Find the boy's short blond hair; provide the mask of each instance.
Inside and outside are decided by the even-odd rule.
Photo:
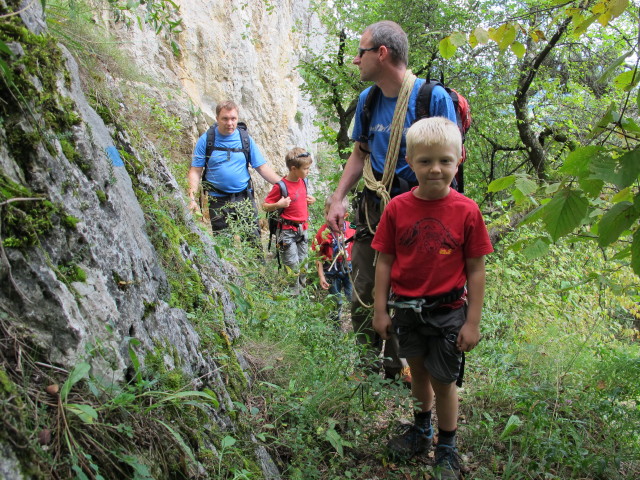
[[[285,156],[285,162],[288,169],[290,169],[293,167],[299,168],[310,165],[313,161],[310,153],[304,149],[300,147],[295,147],[287,152]]]
[[[332,202],[332,198],[330,197],[326,197],[324,205],[324,209],[326,210],[331,207]],[[349,206],[349,201],[347,197],[344,197],[342,203],[343,206],[347,211]]]
[[[406,156],[412,159],[416,149],[422,147],[430,147],[436,145],[452,145],[456,150],[458,159],[462,156],[462,137],[458,126],[450,120],[444,117],[430,117],[418,121],[411,126],[407,132],[406,137]]]

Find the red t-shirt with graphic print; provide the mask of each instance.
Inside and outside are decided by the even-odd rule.
[[[394,294],[411,297],[422,297],[443,295],[466,285],[465,259],[481,257],[494,251],[482,216],[477,203],[452,189],[446,197],[436,200],[425,200],[415,197],[413,193],[415,188],[411,191],[394,197],[384,210],[371,246],[378,251],[396,256],[391,271],[391,286]]]
[[[289,207],[285,208],[282,213],[282,218],[298,223],[302,223],[303,230],[308,229],[308,222],[309,214],[307,200],[307,189],[303,179],[300,179],[296,182],[292,182],[283,177],[282,180],[285,184],[287,189],[288,195],[291,199]],[[279,201],[282,196],[279,185],[275,184],[265,199],[265,203],[273,204]],[[283,224],[281,229],[295,229],[298,227],[291,225]]]

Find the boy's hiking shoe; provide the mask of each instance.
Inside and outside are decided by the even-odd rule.
[[[414,424],[406,424],[401,426],[401,433],[397,436],[392,438],[387,444],[389,456],[397,460],[405,460],[417,455],[427,452],[431,448],[433,439],[433,431],[431,427],[427,429],[421,428]]]
[[[439,445],[436,447],[434,471],[434,478],[440,480],[459,480],[461,477],[458,451],[455,447],[446,445]]]

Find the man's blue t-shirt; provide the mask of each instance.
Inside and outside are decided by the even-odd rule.
[[[392,120],[398,97],[390,98],[386,97],[380,92],[372,106],[372,116],[370,124],[368,147],[371,152],[370,156],[373,170],[381,174],[384,170],[385,158],[389,143]],[[415,122],[416,116],[415,107],[419,89],[425,83],[425,79],[416,79],[409,101],[396,169],[396,174],[408,181],[413,182],[417,181],[415,175],[406,162],[406,133],[409,127]],[[443,87],[435,86],[432,91],[432,95],[430,107],[430,116],[440,116],[448,118],[457,124],[455,108],[449,95]],[[362,128],[360,120],[364,104],[371,87],[369,87],[360,94],[355,116],[355,122],[351,139],[358,142],[362,134]]]
[[[250,177],[246,164],[246,158],[244,152],[232,152],[213,150],[207,165],[205,181],[209,182],[218,190],[229,193],[238,193],[247,189]],[[232,134],[227,136],[220,134],[216,126],[215,141],[215,147],[242,149],[240,133],[237,128]],[[206,152],[206,131],[197,141],[194,151],[191,166],[196,167],[204,167]],[[254,170],[267,162],[254,142],[250,137],[250,163]],[[209,191],[211,196],[223,196],[223,194]]]

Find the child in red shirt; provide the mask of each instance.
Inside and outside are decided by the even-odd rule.
[[[353,286],[350,278],[351,266],[351,252],[355,234],[355,230],[349,223],[345,221],[343,232],[338,236],[334,235],[326,223],[321,226],[314,239],[312,249],[320,254],[320,259],[316,263],[321,288],[328,290],[336,305],[336,310],[332,318],[338,328],[340,328],[340,313],[343,302],[343,295],[347,302],[351,302]],[[325,217],[330,205],[329,198],[325,203]],[[345,219],[349,216],[345,213]]]
[[[405,433],[388,441],[388,449],[393,456],[406,458],[429,451],[432,444],[431,409],[435,394],[439,430],[435,467],[436,478],[460,479],[459,457],[456,446],[458,403],[456,381],[459,377],[463,354],[472,350],[481,338],[479,329],[485,286],[484,256],[493,250],[480,210],[475,202],[449,187],[461,160],[462,145],[460,132],[456,124],[442,117],[431,117],[417,122],[406,132],[407,162],[417,177],[418,186],[392,199],[385,209],[371,245],[379,253],[376,266],[373,328],[385,339],[397,333],[400,346],[399,355],[408,359],[412,377],[412,396],[417,399],[415,421]],[[389,306],[395,309],[394,319],[389,316]],[[393,295],[388,303],[390,290]]]
[[[312,162],[311,154],[297,146],[286,153],[285,160],[289,172],[282,180],[286,187],[288,196],[284,197],[279,186],[275,184],[265,199],[262,208],[269,213],[280,209],[280,227],[276,243],[285,266],[296,274],[296,281],[292,291],[297,294],[305,284],[306,276],[298,271],[298,267],[308,255],[308,240],[307,235],[309,212],[307,206],[315,202],[315,198],[308,194],[305,179],[308,175]]]

